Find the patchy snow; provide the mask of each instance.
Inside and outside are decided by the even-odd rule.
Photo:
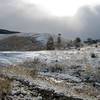
[[[26,60],[34,60],[35,56],[36,57],[42,62],[45,62],[49,64],[54,64],[56,63],[55,61],[57,60],[57,63],[63,63],[61,64],[70,65],[68,66],[73,65],[78,65],[85,66],[85,64],[89,64],[94,67],[98,67],[100,64],[100,47],[96,48],[92,47],[86,47],[82,48],[79,52],[79,50],[71,50],[57,51],[59,50],[51,51],[42,51],[26,52],[9,52],[11,51],[5,52],[0,52],[0,63],[14,64],[22,62]],[[91,58],[91,53],[95,53],[97,56],[97,58]]]
[[[42,75],[54,78],[60,80],[66,80],[74,82],[81,82],[81,79],[77,77],[69,75],[70,74],[65,74],[53,73],[40,73],[40,75]],[[57,80],[52,79],[54,80],[53,81],[57,82]],[[58,81],[58,84],[60,82],[62,81]]]
[[[52,89],[59,93],[63,93],[68,96],[74,96],[79,97],[80,95],[80,98],[84,98],[84,100],[94,100],[98,99],[93,95],[95,94],[99,97],[100,93],[96,94],[97,92],[96,92],[98,88],[94,88],[92,84],[93,83],[84,83],[82,80],[81,76],[79,77],[75,75],[71,74],[77,71],[80,72],[80,70],[84,69],[86,65],[91,65],[94,71],[96,67],[100,67],[100,47],[97,48],[93,47],[85,47],[78,50],[66,50],[62,51],[58,50],[50,51],[43,51],[25,52],[9,52],[11,51],[5,52],[0,52],[0,66],[5,65],[18,64],[27,60],[34,60],[34,58],[38,58],[41,63],[45,63],[47,68],[51,68],[55,66],[57,64],[64,68],[64,71],[60,73],[54,72],[49,72],[51,71],[46,72],[40,71],[38,77],[34,79],[33,79],[30,77],[17,75],[13,73],[14,74],[10,73],[5,74],[10,77],[14,77],[20,80],[20,79],[22,80],[24,79],[30,83],[30,85],[33,83],[37,86],[43,89]],[[88,91],[92,91],[95,93],[90,93],[95,97],[93,98],[87,94],[87,89]],[[91,54],[92,53],[96,54],[97,57],[92,59]],[[95,85],[99,87],[100,87],[100,83],[96,81]],[[41,70],[42,69],[45,67],[43,66],[42,66]],[[77,92],[80,92],[80,94],[75,93]],[[94,89],[96,91],[93,91]],[[80,90],[82,89],[83,91]],[[93,90],[91,90],[92,88]]]

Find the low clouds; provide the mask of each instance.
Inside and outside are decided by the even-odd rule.
[[[56,17],[52,16],[46,12],[43,11],[42,8],[37,7],[39,6],[28,4],[24,4],[26,3],[21,2],[21,0],[0,0],[0,28],[3,28],[12,30],[16,30],[26,32],[39,32],[44,33],[42,32],[53,33],[57,33],[61,32],[62,33],[68,37],[74,37],[78,36],[85,37],[93,37],[98,38],[99,35],[100,37],[100,7],[99,5],[94,7],[85,6],[80,8],[75,15],[76,16],[70,17]]]
[[[78,19],[80,22],[82,26],[82,29],[78,32],[80,32],[82,36],[93,37],[98,38],[98,34],[100,37],[99,33],[100,35],[100,13],[99,9],[100,11],[100,6],[96,6],[93,8],[91,8],[87,6],[80,8],[78,13],[75,15],[79,18]]]

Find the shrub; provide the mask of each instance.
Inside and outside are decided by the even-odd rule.
[[[51,67],[51,72],[58,72],[58,73],[63,71],[64,70],[60,67]]]
[[[37,70],[33,69],[31,69],[30,72],[29,72],[31,77],[34,78],[35,78],[37,74]]]
[[[0,96],[1,100],[5,100],[5,98],[10,91],[11,87],[11,81],[8,79],[0,78]]]
[[[9,73],[13,75],[20,76],[31,77],[29,76],[34,77],[32,76],[36,77],[37,73],[37,69],[36,71],[35,67],[31,68],[25,67],[21,65],[22,66],[12,66],[5,68],[3,68],[3,73],[8,73],[9,75]]]
[[[34,60],[32,61],[27,61],[23,62],[20,66],[21,66],[27,69],[28,75],[32,76],[30,77],[34,77],[38,74],[38,70],[37,70],[39,65],[38,65],[40,62],[38,58],[34,58]]]
[[[100,82],[100,68],[95,68],[95,78],[97,82]]]
[[[96,54],[92,53],[91,54],[91,58],[96,58],[97,57]]]
[[[64,69],[64,65],[62,64],[57,64],[59,63],[55,64],[55,65],[50,67],[50,71],[53,72],[61,73]]]
[[[40,63],[40,62],[39,58],[35,57],[34,58],[33,60],[29,60],[22,62],[24,63],[19,64],[19,66],[21,66],[31,68],[36,68],[36,65]]]
[[[84,71],[82,73],[81,71],[81,76],[86,80],[84,81],[90,82],[91,77],[94,75],[94,71],[92,66],[90,64],[86,64],[85,67]]]
[[[39,58],[35,57],[34,58],[33,63],[36,64],[40,63],[40,62]]]
[[[75,93],[79,94],[77,95],[83,94],[89,96],[95,97],[99,95],[99,91],[93,87],[88,85],[84,85],[83,87],[74,88]]]

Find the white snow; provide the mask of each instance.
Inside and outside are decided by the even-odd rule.
[[[22,62],[26,60],[33,60],[36,56],[41,62],[45,62],[49,64],[55,64],[56,59],[59,62],[57,63],[61,63],[61,64],[70,66],[71,65],[80,65],[84,66],[85,64],[89,64],[94,67],[98,67],[100,64],[100,47],[96,48],[92,47],[85,47],[80,50],[81,51],[75,50],[71,50],[57,51],[59,50],[51,51],[42,51],[26,52],[9,52],[11,51],[5,52],[0,52],[0,63],[8,63],[12,64],[10,63],[14,64]],[[91,53],[95,53],[97,56],[97,58],[91,58]]]
[[[81,82],[81,79],[77,77],[74,76],[72,76],[68,74],[59,74],[59,73],[40,73],[40,75],[48,76],[48,77],[51,77],[55,79],[51,79],[56,82],[58,83],[63,81],[57,81],[57,78],[58,80],[69,80],[69,81],[74,81],[74,82]],[[56,79],[56,80],[55,80]]]

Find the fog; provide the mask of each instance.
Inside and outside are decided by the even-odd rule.
[[[20,0],[0,0],[0,28],[12,30],[15,30],[23,32],[27,32],[42,33],[53,33],[55,34],[60,33],[64,34],[67,37],[74,37],[79,36],[84,38],[85,37],[93,37],[97,38],[100,37],[100,5],[95,5],[94,7],[88,6],[83,6],[78,9],[77,13],[73,16],[68,17],[70,16],[59,17],[50,15],[48,12],[44,11],[43,10],[43,9],[34,4],[28,4],[24,3]]]

